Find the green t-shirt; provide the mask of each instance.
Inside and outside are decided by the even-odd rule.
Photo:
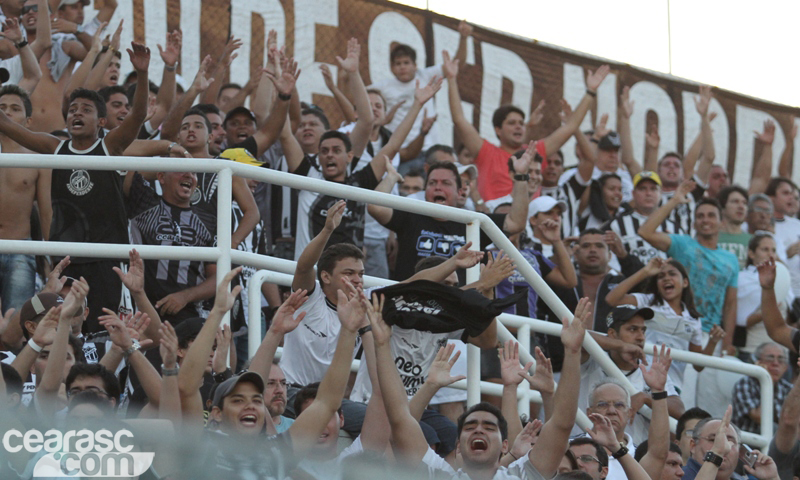
[[[747,254],[749,241],[752,237],[752,235],[748,233],[733,234],[720,232],[718,238],[718,248],[733,253],[737,258],[740,270],[744,269],[746,265],[748,257]]]

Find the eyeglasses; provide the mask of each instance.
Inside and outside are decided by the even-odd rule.
[[[617,410],[626,410],[629,406],[624,402],[606,402],[602,401],[596,403],[594,407],[599,410],[608,410],[612,406]]]
[[[83,392],[91,392],[108,397],[109,395],[107,392],[97,387],[90,386],[85,388],[76,387],[71,389],[66,392],[69,399],[74,396]]]
[[[715,441],[716,435],[711,435],[713,436],[703,437],[702,436],[696,437],[698,439],[702,439],[708,441],[712,443]],[[728,436],[727,439],[729,441],[734,445],[738,445],[738,440],[732,436]]]
[[[776,362],[782,364],[786,364],[788,361],[786,356],[780,355],[763,355],[759,361],[766,363],[772,363]]]
[[[757,213],[761,213],[772,214],[773,212],[771,208],[768,208],[754,206],[750,208],[750,212]]]
[[[22,10],[21,11],[22,15],[24,15],[31,11],[36,12],[38,12],[38,5],[31,5],[27,6],[23,6]]]
[[[589,455],[581,455],[576,457],[577,460],[583,463],[589,463],[594,462],[599,464],[601,462],[596,457]]]

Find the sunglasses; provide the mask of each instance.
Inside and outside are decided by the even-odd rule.
[[[27,6],[23,6],[22,11],[21,11],[23,16],[24,15],[32,11],[33,12],[38,12],[38,5],[29,5]]]

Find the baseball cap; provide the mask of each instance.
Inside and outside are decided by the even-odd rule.
[[[232,392],[239,383],[250,383],[254,385],[258,391],[263,392],[265,388],[265,385],[261,376],[258,373],[249,371],[232,377],[217,385],[217,387],[214,393],[212,406],[221,407],[224,398],[231,394]]]
[[[55,293],[45,292],[35,295],[24,303],[20,311],[20,325],[24,328],[25,322],[39,320],[51,309],[63,303],[63,299]]]
[[[63,6],[69,5],[73,5],[80,2],[83,3],[84,6],[88,6],[90,2],[89,0],[61,0],[57,8],[61,8]]]
[[[226,125],[229,120],[236,115],[242,114],[247,116],[254,122],[256,122],[256,118],[254,114],[253,114],[251,110],[243,106],[238,106],[233,109],[227,113],[223,122],[223,125]]]
[[[528,214],[528,218],[532,217],[537,214],[543,212],[548,212],[557,206],[561,207],[562,212],[566,211],[567,206],[565,202],[546,195],[541,195],[529,203]]]
[[[660,186],[662,186],[662,182],[659,175],[655,172],[651,171],[642,171],[634,176],[633,181],[634,189],[642,180],[649,180],[655,183]]]
[[[10,77],[10,73],[9,72],[6,68],[0,67],[0,84],[4,83],[8,81]]]
[[[654,316],[654,312],[651,308],[647,307],[640,308],[633,305],[622,304],[616,307],[609,313],[606,319],[607,327],[610,328],[624,324],[637,315],[641,316],[644,320],[651,320]]]
[[[601,138],[598,143],[598,148],[602,150],[619,150],[621,147],[621,141],[619,136],[617,132],[612,131]]]
[[[478,173],[477,169],[474,165],[470,164],[468,165],[464,165],[458,162],[454,162],[454,164],[457,168],[459,175],[464,174],[462,173],[468,172],[472,181],[477,177]]]

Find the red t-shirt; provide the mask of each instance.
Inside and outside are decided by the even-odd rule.
[[[477,186],[482,199],[487,201],[502,197],[510,194],[514,185],[509,175],[508,164],[508,160],[511,154],[499,147],[484,140],[482,147],[475,157],[474,162],[478,170]],[[542,158],[546,158],[545,146],[543,141],[539,140],[535,142],[535,148],[537,152]],[[526,147],[524,144],[521,149]]]

